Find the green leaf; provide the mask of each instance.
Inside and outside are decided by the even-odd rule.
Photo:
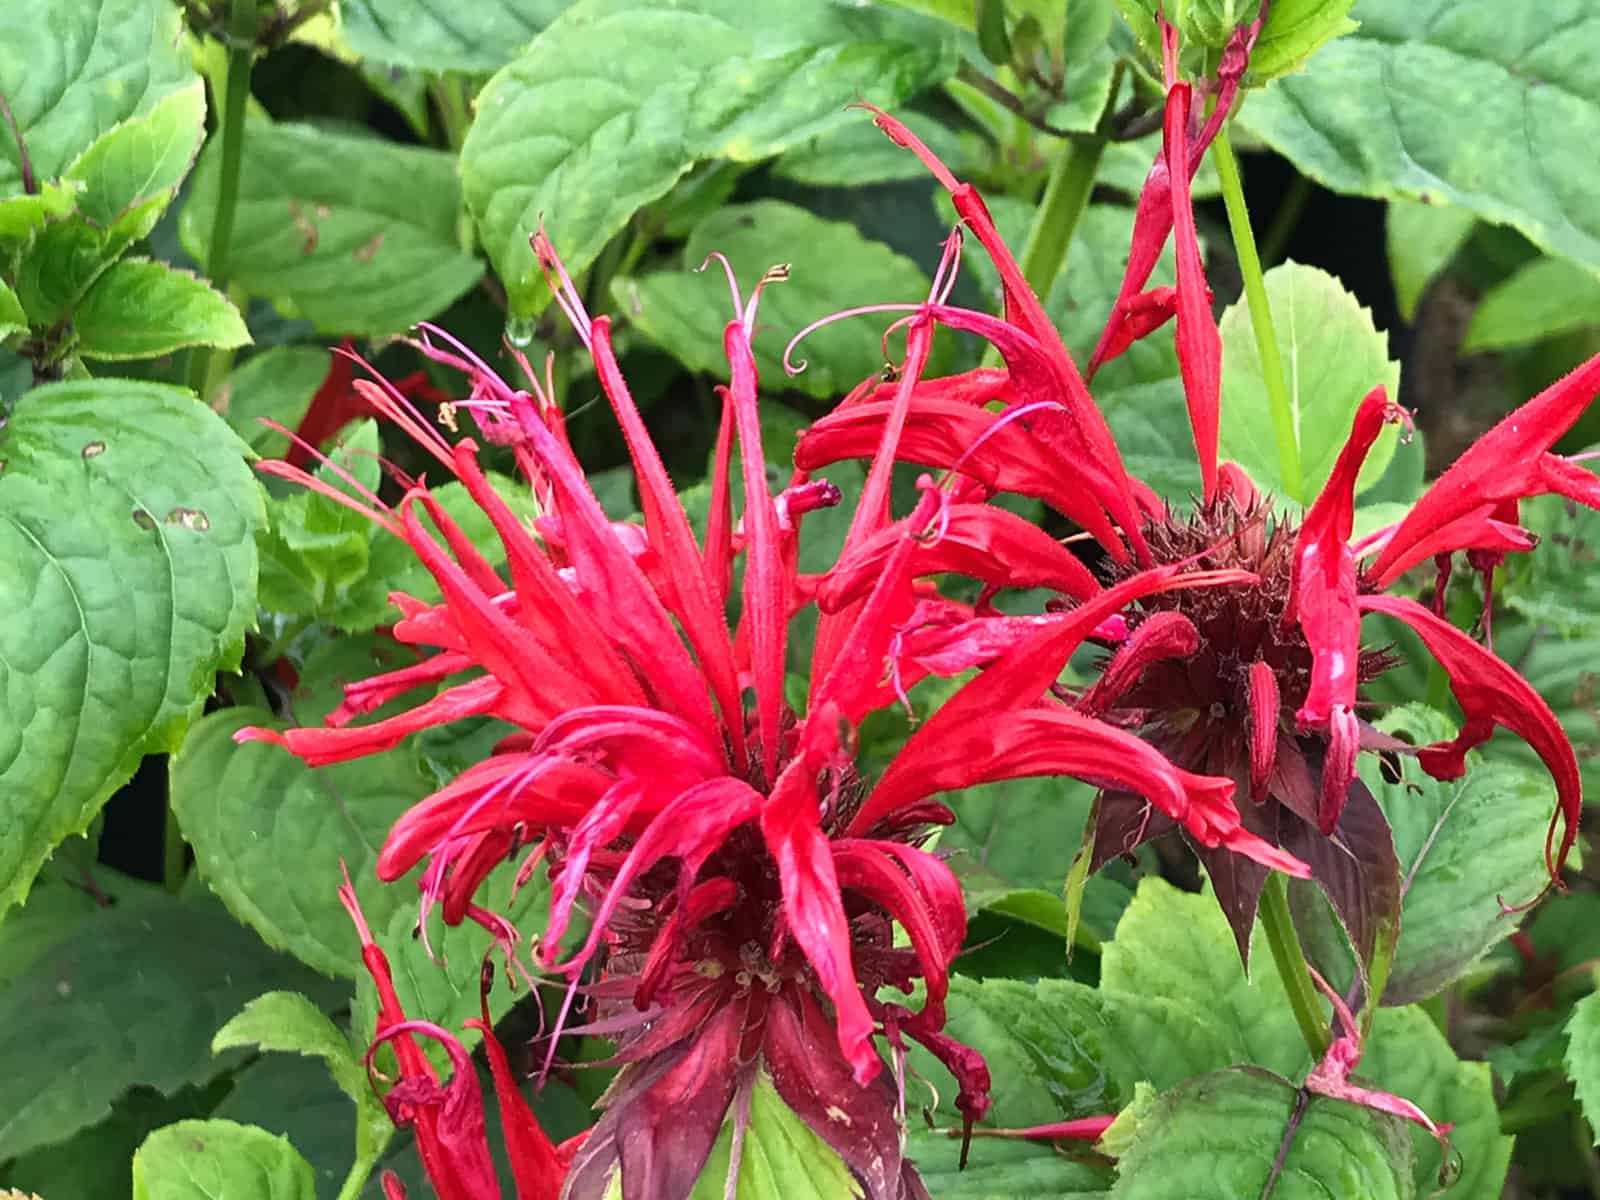
[[[0,340],[15,332],[27,331],[28,319],[16,294],[4,281],[0,279]]]
[[[1539,644],[1553,637],[1570,639],[1588,636],[1600,618],[1600,574],[1594,567],[1600,556],[1600,513],[1550,494],[1521,502],[1521,522],[1541,540],[1536,553],[1511,556],[1497,580],[1496,597],[1536,630],[1531,646],[1525,646],[1526,630],[1514,634],[1516,652],[1531,650],[1535,655]],[[1580,753],[1580,765],[1589,766],[1586,756]],[[1576,708],[1584,703],[1575,695]],[[1597,465],[1590,459],[1588,469]]]
[[[942,1200],[1015,1200],[1020,1197],[1048,1197],[1052,1200],[1080,1200],[1103,1196],[1111,1184],[1110,1170],[1071,1159],[1050,1144],[984,1138],[973,1143],[967,1170],[959,1166],[961,1138],[924,1130],[913,1130],[908,1140],[907,1151],[930,1194]]]
[[[292,430],[298,426],[329,369],[329,352],[318,346],[274,346],[254,355],[232,371],[216,402],[220,414],[254,452],[273,457],[288,449],[283,435],[261,424],[261,418],[269,418]]]
[[[310,1167],[288,1141],[259,1128],[220,1120],[188,1120],[153,1132],[133,1159],[133,1200],[316,1200],[315,1175]]]
[[[148,235],[174,196],[194,160],[204,134],[205,103],[203,84],[197,79],[154,104],[148,112],[132,116],[104,132],[67,170],[65,178],[76,186],[77,211],[45,227],[23,255],[16,271],[20,301],[35,325],[51,325],[75,307],[102,273],[135,241]]]
[[[0,437],[0,562],[0,608],[10,616],[0,634],[0,819],[18,835],[0,839],[0,911],[25,897],[31,879],[59,840],[82,830],[147,753],[173,750],[213,689],[216,670],[236,668],[255,609],[256,530],[262,519],[260,491],[243,459],[245,448],[219,418],[180,389],[126,380],[88,380],[48,385],[25,393]]]
[[[461,196],[450,154],[305,126],[252,121],[246,130],[236,223],[227,263],[230,281],[267,298],[286,316],[302,316],[326,333],[379,334],[399,332],[447,307],[477,281],[483,265],[460,249],[456,229]],[[213,144],[203,153],[179,221],[183,246],[199,261],[208,261],[221,149]]]
[[[1259,1069],[1233,1068],[1193,1080],[1161,1095],[1138,1123],[1131,1148],[1118,1161],[1118,1182],[1109,1194],[1117,1200],[1232,1200],[1263,1195],[1288,1130],[1298,1093],[1287,1081]],[[1326,1200],[1330,1197],[1361,1197],[1365,1200],[1411,1200],[1416,1196],[1410,1140],[1399,1119],[1342,1101],[1312,1096],[1290,1141],[1271,1195],[1275,1200]]]
[[[1272,414],[1253,327],[1243,298],[1228,308],[1220,320],[1224,359],[1220,437],[1220,456],[1237,461],[1260,487],[1306,506],[1319,494],[1350,431],[1356,409],[1372,387],[1384,384],[1391,399],[1397,399],[1399,365],[1388,358],[1387,337],[1374,328],[1371,315],[1332,274],[1290,261],[1266,272],[1265,281],[1300,445],[1302,489],[1291,495],[1281,478]],[[1399,431],[1390,427],[1376,441],[1358,478],[1357,493],[1378,482],[1394,453]]]
[[[1401,781],[1390,784],[1377,762],[1363,761],[1361,774],[1389,819],[1401,868],[1402,900],[1400,940],[1383,1002],[1402,1005],[1431,996],[1460,977],[1494,945],[1516,928],[1517,916],[1502,911],[1502,904],[1518,904],[1537,894],[1548,878],[1544,858],[1545,835],[1555,804],[1554,788],[1545,772],[1473,754],[1462,780],[1438,782],[1425,774],[1410,756],[1399,756]],[[1432,710],[1412,704],[1376,722],[1380,730],[1422,745],[1454,737],[1454,723]]]
[[[1181,378],[1174,375],[1166,379],[1120,387],[1097,388],[1096,399],[1116,440],[1125,468],[1165,499],[1180,504],[1201,493],[1201,477]]]
[[[1349,16],[1354,0],[1273,0],[1250,59],[1247,83],[1259,83],[1296,70],[1321,45],[1355,28]],[[1236,29],[1255,20],[1261,7],[1258,0],[1179,0],[1165,6],[1167,14],[1179,30],[1187,67],[1200,76],[1214,72],[1220,52]],[[1163,7],[1162,0],[1115,0],[1150,60],[1159,64],[1162,52],[1156,17]]]
[[[354,762],[311,768],[282,747],[256,742],[235,745],[233,735],[248,726],[282,729],[285,723],[260,708],[230,708],[207,716],[195,725],[171,767],[171,802],[203,877],[232,912],[266,941],[329,975],[355,977],[363,970],[353,926],[336,897],[341,861],[347,866],[369,918],[381,927],[392,913],[416,904],[410,887],[380,884],[373,873],[376,855],[394,822],[429,790],[412,749],[403,747]],[[362,638],[353,649],[366,660],[368,675],[384,669],[374,644]],[[304,674],[337,669],[323,653],[305,663]],[[364,677],[359,668],[351,672],[347,658],[336,678],[343,683]],[[315,714],[296,711],[302,723],[315,724]]]
[[[862,1191],[837,1153],[786,1105],[762,1071],[752,1091],[749,1123],[745,1131],[736,1186],[738,1200],[837,1200],[860,1196]],[[731,1118],[724,1125],[689,1200],[721,1200],[728,1193],[725,1189],[730,1163],[733,1131]]]
[[[170,200],[194,163],[205,133],[206,102],[203,83],[198,78],[153,105],[148,112],[123,121],[97,138],[65,171],[65,178],[83,184],[76,201],[79,214],[95,227],[108,228],[146,201],[163,196]]]
[[[754,345],[759,372],[774,387],[787,380],[782,361],[787,338],[814,320],[846,307],[891,300],[916,303],[926,298],[930,283],[918,266],[880,243],[868,241],[848,224],[823,220],[803,208],[774,199],[719,209],[697,227],[685,247],[682,269],[615,281],[612,289],[620,307],[659,345],[695,369],[723,376],[727,370],[722,331],[734,315],[728,285],[721,269],[696,270],[711,252],[726,254],[747,293],[765,269],[784,262],[790,266],[790,277],[763,290]],[[886,322],[863,319],[836,323],[811,335],[795,351],[794,362],[806,361],[806,370],[787,379],[788,385],[819,397],[836,397],[885,367],[880,335]],[[938,374],[948,354],[938,352],[927,373]]]
[[[343,0],[339,7],[341,31],[350,48],[359,55],[382,63],[434,72],[489,73],[513,59],[563,9],[562,0],[500,0],[496,3],[460,5],[447,0]]]
[[[1567,1048],[1564,1060],[1568,1077],[1573,1081],[1581,1108],[1592,1129],[1600,1129],[1600,993],[1592,993],[1575,1004],[1566,1024]]]
[[[358,1104],[371,1095],[371,1088],[364,1069],[350,1043],[328,1017],[303,994],[287,991],[274,991],[256,997],[218,1031],[212,1039],[212,1051],[217,1054],[236,1047],[257,1046],[261,1049],[320,1057],[326,1062],[331,1076],[345,1094]]]
[[[82,150],[121,120],[148,111],[160,100],[195,79],[177,8],[164,0],[41,0],[34,4],[0,7],[0,94],[4,94],[26,146],[35,181],[54,180]],[[16,141],[8,133],[0,141],[0,194],[17,194],[23,191]]]
[[[860,97],[891,107],[950,74],[956,66],[954,40],[941,26],[882,10],[834,5],[752,5],[739,0],[579,0],[547,28],[524,54],[499,72],[477,97],[475,121],[460,154],[463,190],[495,269],[508,290],[513,317],[527,317],[542,308],[548,297],[527,239],[542,219],[570,273],[582,272],[637,209],[661,196],[698,161],[714,157],[754,163],[861,117],[842,108]]]
[[[113,1101],[138,1084],[169,1095],[184,1085],[206,1083],[238,1063],[237,1053],[214,1059],[209,1050],[211,1034],[249,999],[272,988],[317,988],[316,977],[290,960],[271,953],[213,905],[195,906],[162,897],[102,911],[0,990],[0,1057],[8,1066],[0,1081],[0,1160],[61,1140],[108,1115]]]
[[[1146,1080],[1162,1088],[1236,1060],[1237,1041],[1188,998],[1095,989],[1073,981],[1048,979],[1029,984],[1017,980],[993,978],[979,982],[957,975],[951,981],[947,1035],[982,1051],[991,1069],[994,1104],[983,1124],[1014,1128],[1115,1112],[1133,1099],[1135,1084]],[[941,1112],[953,1116],[954,1086],[947,1073],[919,1050],[913,1056],[919,1071],[934,1083],[943,1101]]]
[[[73,313],[73,327],[78,337],[77,352],[89,357],[111,360],[146,358],[166,354],[183,347],[199,345],[233,348],[249,343],[250,337],[240,313],[231,301],[194,274],[142,258],[118,261],[98,277]]]
[[[1474,353],[1519,346],[1600,323],[1600,276],[1578,264],[1556,258],[1539,258],[1518,270],[1508,279],[1485,292],[1469,326],[1461,348],[1462,353]]]
[[[158,885],[126,875],[100,864],[70,865],[73,859],[95,853],[95,839],[86,838],[81,845],[67,844],[59,847],[55,858],[36,879],[26,901],[0,923],[0,987],[26,970],[35,960],[90,922],[108,905],[135,906],[148,896],[164,897],[167,893]]]
[[[1438,1123],[1453,1125],[1450,1136],[1458,1161],[1446,1164],[1440,1144],[1422,1128],[1410,1125],[1417,1195],[1431,1196],[1440,1186],[1441,1167],[1460,1168],[1460,1173],[1444,1194],[1451,1200],[1497,1200],[1501,1197],[1514,1139],[1502,1134],[1492,1075],[1487,1063],[1461,1061],[1435,1022],[1419,1007],[1381,1009],[1376,1013],[1357,1076],[1414,1103]]]
[[[69,181],[62,180],[40,183],[38,192],[0,198],[0,245],[14,246],[25,242],[52,220],[65,217],[74,211],[77,193],[82,185]]]
[[[260,1127],[289,1141],[314,1169],[320,1196],[330,1199],[337,1195],[355,1160],[356,1138],[379,1136],[399,1145],[412,1140],[398,1136],[376,1092],[368,1085],[364,1114],[376,1119],[371,1130],[357,1124],[355,1109],[344,1092],[333,1083],[321,1063],[298,1055],[274,1054],[261,1056],[234,1074],[227,1097],[206,1116]],[[382,1197],[377,1178],[371,1178],[360,1195],[378,1200]],[[418,1178],[412,1196],[427,1197],[425,1177]],[[123,1191],[119,1200],[127,1200],[126,1170],[124,1166]],[[488,1128],[496,1128],[490,1116]]]
[[[869,120],[863,119],[840,126],[789,149],[772,164],[772,174],[800,184],[817,187],[857,187],[879,183],[928,180],[927,168],[910,152],[894,143]],[[943,123],[917,113],[911,117],[917,134],[958,177],[964,174],[968,158],[962,137]]]
[[[1386,243],[1392,278],[1401,315],[1408,321],[1414,317],[1418,303],[1428,284],[1448,266],[1467,239],[1476,223],[1476,217],[1470,210],[1454,206],[1397,199],[1390,203],[1385,212]]]
[[[1252,978],[1246,979],[1230,928],[1211,894],[1182,893],[1158,877],[1143,878],[1133,899],[1101,957],[1101,987],[1108,991],[1163,998],[1195,1006],[1199,997],[1208,1024],[1232,1051],[1214,1066],[1230,1062],[1250,1062],[1292,1077],[1308,1065],[1307,1054],[1279,978],[1269,956],[1258,946],[1251,956]]]
[[[1442,201],[1466,208],[1487,221],[1511,225],[1548,252],[1600,269],[1600,212],[1586,200],[1600,190],[1600,164],[1592,150],[1600,139],[1600,83],[1586,50],[1600,34],[1600,14],[1583,4],[1506,5],[1499,0],[1360,0],[1353,13],[1362,25],[1355,34],[1321,50],[1302,74],[1277,81],[1241,109],[1240,123],[1312,178],[1337,192]]]

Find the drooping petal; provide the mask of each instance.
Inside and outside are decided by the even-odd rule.
[[[901,805],[942,790],[969,784],[929,782],[940,771],[954,771],[953,778],[961,777],[960,753],[951,751],[966,738],[982,741],[1006,721],[1010,710],[1034,704],[1056,680],[1073,651],[1105,621],[1136,600],[1176,587],[1214,586],[1251,580],[1255,577],[1236,571],[1193,572],[1185,574],[1181,564],[1142,571],[1103,591],[1067,613],[1038,618],[1039,630],[953,696],[913,734],[851,822],[849,833],[860,834]]]
[[[782,890],[784,925],[805,954],[835,1011],[835,1038],[859,1085],[867,1085],[883,1066],[871,1042],[875,1025],[864,1003],[854,970],[849,923],[843,908],[830,842],[820,828],[814,790],[819,763],[816,755],[803,753],[788,765],[761,812],[761,834],[778,868]]]
[[[1426,491],[1391,536],[1369,571],[1381,587],[1397,578],[1402,560],[1421,561],[1413,556],[1416,545],[1453,521],[1498,502],[1553,492],[1600,509],[1600,479],[1547,452],[1572,427],[1600,389],[1600,358],[1598,354],[1507,416],[1470,446]]]
[[[1200,648],[1199,633],[1189,618],[1178,612],[1166,611],[1152,614],[1135,628],[1127,641],[1117,649],[1101,677],[1083,697],[1076,708],[1087,715],[1098,716],[1114,705],[1121,696],[1136,685],[1149,665],[1166,659],[1190,657]]]
[[[1099,582],[1077,556],[1034,524],[994,505],[951,502],[943,509],[938,537],[918,542],[912,551],[911,574],[918,578],[951,571],[981,581],[990,588],[1049,588],[1081,600],[1101,590]],[[871,536],[852,553],[843,554],[818,591],[817,601],[824,612],[834,611],[862,597],[869,590],[911,519],[907,518]]]
[[[1465,753],[1486,741],[1500,725],[1523,738],[1541,758],[1555,781],[1559,806],[1552,820],[1546,846],[1547,865],[1554,880],[1559,874],[1576,839],[1582,808],[1582,782],[1576,755],[1560,723],[1545,701],[1514,669],[1413,599],[1387,595],[1368,595],[1360,598],[1361,611],[1385,613],[1410,625],[1449,675],[1451,690],[1466,716],[1460,732],[1452,741],[1423,748],[1418,754],[1419,763],[1434,778],[1453,779],[1465,773]],[[1559,851],[1553,850],[1557,821],[1563,828]]]
[[[559,1200],[567,1164],[562,1157],[534,1115],[517,1083],[506,1053],[494,1033],[487,1009],[487,996],[485,992],[481,1019],[467,1021],[466,1025],[481,1032],[497,1100],[501,1126],[518,1200]]]
[[[1268,784],[1274,771],[1279,728],[1280,693],[1275,672],[1269,664],[1259,660],[1252,663],[1248,675],[1248,698],[1250,717],[1250,780],[1252,800],[1258,804],[1266,800]]]

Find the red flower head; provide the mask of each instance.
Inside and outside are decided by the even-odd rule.
[[[395,825],[378,859],[379,876],[394,881],[422,862],[425,904],[440,903],[445,921],[477,920],[508,941],[517,935],[473,899],[491,869],[526,846],[523,877],[544,862],[554,879],[550,921],[540,940],[546,965],[566,973],[591,1003],[583,1030],[616,1036],[622,1071],[607,1097],[605,1114],[572,1162],[565,1196],[603,1196],[620,1170],[623,1197],[688,1194],[731,1108],[739,1132],[758,1073],[841,1155],[873,1199],[925,1194],[901,1149],[903,1094],[884,1074],[873,1036],[883,1034],[899,1062],[907,1036],[926,1044],[957,1076],[969,1121],[986,1110],[988,1078],[981,1058],[942,1034],[948,970],[966,932],[964,902],[951,870],[917,845],[951,814],[904,789],[890,802],[875,802],[852,764],[852,732],[867,713],[896,699],[885,672],[891,644],[918,604],[912,573],[939,558],[983,557],[984,515],[928,486],[915,514],[891,524],[887,491],[896,435],[887,435],[853,525],[850,546],[872,562],[871,581],[839,597],[820,624],[807,710],[791,711],[783,689],[789,618],[815,586],[797,575],[797,542],[804,513],[840,500],[835,486],[803,476],[774,496],[765,475],[751,339],[758,296],[736,302],[723,342],[730,365],[704,537],[697,537],[618,370],[606,317],[590,319],[543,234],[533,244],[591,358],[633,458],[644,524],[610,523],[576,462],[549,387],[516,392],[448,334],[426,327],[418,348],[472,379],[467,411],[489,441],[510,447],[544,509],[531,529],[520,523],[484,475],[472,440],[449,445],[393,387],[359,381],[354,387],[458,478],[495,526],[510,576],[502,579],[420,483],[391,511],[370,493],[358,500],[283,462],[263,466],[360,510],[408,543],[438,583],[444,602],[433,606],[397,593],[396,639],[435,651],[419,664],[352,685],[327,727],[241,735],[280,743],[314,766],[382,751],[422,728],[488,714],[518,727],[491,755],[415,806]],[[561,963],[561,937],[580,898],[592,911],[587,940]],[[355,720],[397,696],[446,685],[401,715],[361,725]],[[887,985],[907,992],[920,979],[926,1000],[914,1011],[878,998]],[[744,513],[734,524],[730,468],[735,443],[741,452]],[[744,554],[737,626],[727,615],[737,552]],[[1026,538],[1000,517],[992,527]]]
[[[1060,563],[1063,548],[993,542],[1010,577],[1029,577],[1064,594],[1044,616],[1017,618],[980,610],[969,620],[905,631],[897,644],[901,661],[937,670],[988,667],[915,734],[869,798],[857,819],[990,775],[1073,774],[1102,786],[1093,829],[1092,868],[1178,827],[1201,857],[1244,951],[1269,868],[1316,877],[1366,954],[1378,932],[1370,897],[1399,901],[1397,866],[1383,813],[1354,772],[1360,749],[1412,749],[1385,738],[1357,716],[1359,689],[1396,660],[1361,643],[1361,617],[1378,611],[1409,623],[1446,670],[1467,719],[1455,740],[1416,751],[1424,768],[1441,779],[1461,774],[1465,753],[1502,725],[1527,739],[1549,767],[1560,794],[1548,862],[1554,878],[1573,842],[1581,799],[1576,758],[1552,711],[1511,667],[1412,599],[1385,593],[1410,566],[1464,550],[1480,569],[1533,542],[1515,523],[1516,500],[1549,491],[1600,508],[1600,483],[1549,450],[1600,387],[1597,357],[1492,429],[1435,483],[1398,526],[1352,543],[1355,476],[1384,423],[1406,418],[1377,388],[1364,400],[1326,487],[1299,522],[1275,510],[1234,463],[1218,463],[1220,349],[1192,216],[1188,181],[1243,71],[1255,26],[1236,34],[1213,87],[1220,97],[1212,119],[1201,125],[1190,85],[1174,79],[1176,43],[1169,26],[1164,148],[1141,197],[1127,277],[1095,355],[1096,366],[1176,314],[1175,340],[1205,489],[1191,511],[1173,509],[1127,473],[1081,377],[971,185],[959,182],[903,124],[874,109],[879,127],[926,162],[997,267],[1004,285],[1005,319],[937,304],[923,309],[929,320],[982,335],[1001,352],[1006,368],[922,381],[892,404],[888,384],[852,397],[803,436],[795,460],[804,471],[872,451],[890,420],[904,427],[896,446],[901,459],[954,471],[978,499],[997,489],[1038,497],[1090,533],[1106,556],[1098,578]],[[1069,654],[1089,637],[1110,648],[1097,683],[1075,693],[1056,683]],[[1140,292],[1170,233],[1176,243],[1177,289]],[[855,585],[866,562],[845,561],[820,592],[822,601]]]

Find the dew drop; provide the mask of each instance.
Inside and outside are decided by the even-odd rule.
[[[534,341],[535,323],[531,318],[512,316],[507,319],[505,327],[505,337],[511,344],[519,349],[526,349]]]

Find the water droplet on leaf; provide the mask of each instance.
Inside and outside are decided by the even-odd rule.
[[[505,327],[505,337],[514,346],[520,349],[526,349],[534,341],[535,323],[531,318],[512,316],[507,319]]]

